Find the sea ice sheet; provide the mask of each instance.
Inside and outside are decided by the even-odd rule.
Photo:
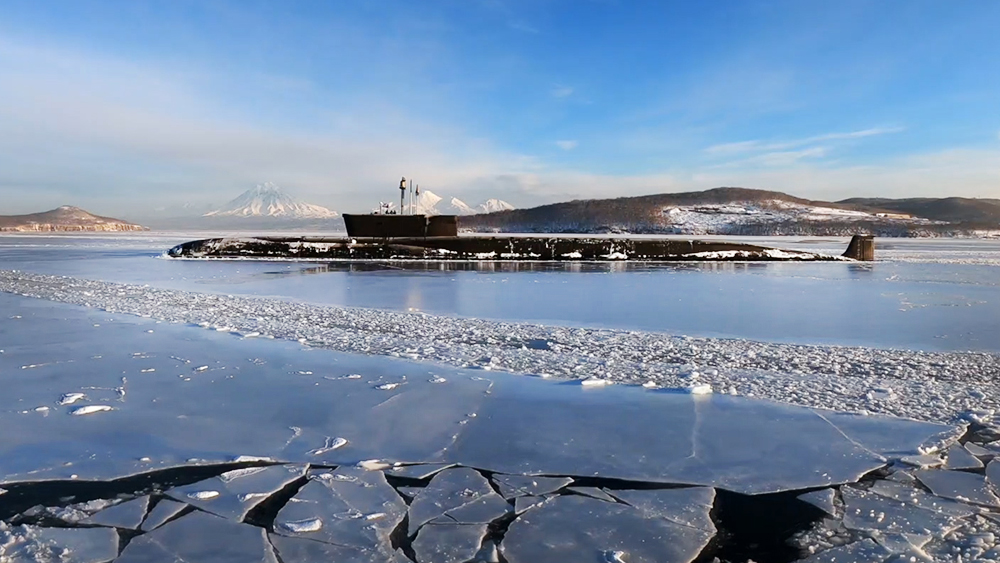
[[[0,446],[0,482],[83,479],[106,480],[171,467],[225,463],[244,455],[270,458],[285,463],[353,465],[364,460],[466,466],[504,474],[588,476],[635,481],[708,486],[752,494],[847,483],[884,464],[886,455],[906,452],[917,455],[920,446],[961,428],[878,417],[843,415],[738,397],[685,395],[614,386],[586,390],[582,386],[475,370],[433,369],[446,382],[434,383],[425,364],[312,350],[295,343],[239,339],[230,335],[24,298],[0,296],[1,301],[18,303],[27,321],[19,331],[4,333],[12,340],[0,357],[0,369],[18,393],[0,396],[0,420],[9,436]],[[113,404],[115,410],[88,417],[69,416],[72,405],[55,405],[66,393],[85,392],[89,400]],[[21,370],[22,365],[42,363],[41,350],[58,347],[69,341],[59,361],[72,362],[72,371],[59,364]],[[32,410],[35,405],[51,405],[49,415]],[[375,389],[387,382],[401,383],[390,390]],[[216,296],[201,296],[209,304]]]
[[[675,523],[664,518],[649,518],[647,513],[626,504],[606,502],[578,495],[557,497],[520,515],[510,526],[500,549],[509,563],[532,563],[544,561],[626,561],[630,563],[687,563],[696,558],[713,536],[710,532]]]
[[[754,494],[851,482],[886,463],[883,453],[911,451],[945,432],[953,431],[950,426],[854,415],[838,417],[832,423],[829,415],[804,408],[719,395],[697,397],[671,393],[643,392],[615,386],[594,390],[556,383],[534,386],[540,382],[497,377],[488,401],[446,455],[452,461],[501,473],[533,475],[584,475],[640,481],[711,486],[738,492]],[[890,431],[899,430],[900,443],[894,445],[877,431],[884,421]]]

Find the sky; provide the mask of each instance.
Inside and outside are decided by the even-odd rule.
[[[125,217],[196,213],[217,207],[257,184],[273,182],[300,199],[341,211],[365,211],[394,198],[400,176],[412,178],[425,190],[475,203],[495,196],[522,207],[573,199],[629,196],[733,186],[776,190],[814,199],[835,200],[850,197],[1000,197],[1000,3],[927,0],[717,0],[709,2],[658,0],[284,0],[59,1],[5,0],[0,8],[0,214],[29,213],[67,204]]]

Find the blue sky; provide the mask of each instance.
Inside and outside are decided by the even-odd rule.
[[[304,199],[342,211],[363,210],[392,195],[399,175],[413,176],[425,189],[475,202],[494,196],[525,206],[568,199],[694,190],[726,185],[779,190],[810,198],[941,196],[1000,197],[1000,3],[909,0],[778,1],[473,0],[411,1],[198,1],[130,2],[5,0],[0,18],[0,213],[28,212],[68,203],[127,216],[220,204],[258,183],[271,180]]]

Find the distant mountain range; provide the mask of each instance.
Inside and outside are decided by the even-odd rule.
[[[615,232],[706,235],[820,235],[824,236],[868,233],[883,236],[972,236],[988,234],[1000,237],[1000,200],[957,198],[929,199],[850,199],[837,202],[813,201],[778,192],[740,188],[718,188],[704,191],[596,200],[579,200],[524,209],[502,211],[463,218],[459,225],[463,230],[505,232],[558,232],[591,233]]]
[[[102,231],[106,232],[123,231],[138,231],[147,230],[146,227],[113,218],[97,216],[77,207],[63,206],[56,209],[39,213],[22,215],[0,216],[0,231],[9,232],[59,232],[82,231]]]
[[[219,209],[206,213],[204,217],[267,217],[294,220],[329,219],[339,217],[338,213],[321,206],[306,203],[292,197],[272,183],[267,182],[245,192]]]
[[[407,210],[417,214],[432,215],[471,215],[483,213],[490,213],[507,210],[514,210],[514,206],[502,200],[493,198],[475,206],[470,206],[460,199],[452,197],[447,204],[443,204],[444,198],[428,190],[423,190],[415,199],[414,205],[407,205]]]

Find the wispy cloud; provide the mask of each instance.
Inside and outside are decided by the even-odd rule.
[[[765,151],[783,151],[818,142],[855,139],[895,133],[905,131],[904,127],[879,127],[846,132],[834,132],[797,139],[782,141],[773,141],[751,140],[713,145],[703,149],[705,153],[713,155],[727,155],[750,152]]]
[[[539,34],[540,30],[539,29],[521,21],[513,21],[508,24],[510,28],[516,31],[531,34]]]
[[[781,167],[790,166],[804,160],[820,158],[824,157],[828,151],[825,147],[817,146],[793,151],[775,151],[767,152],[736,161],[728,162],[717,167],[723,168],[728,167],[750,166]]]
[[[558,147],[565,151],[569,151],[575,149],[578,145],[578,141],[574,140],[559,140],[555,142]]]
[[[561,99],[566,98],[570,96],[574,93],[574,88],[565,86],[557,86],[551,90],[551,94],[554,98]]]

